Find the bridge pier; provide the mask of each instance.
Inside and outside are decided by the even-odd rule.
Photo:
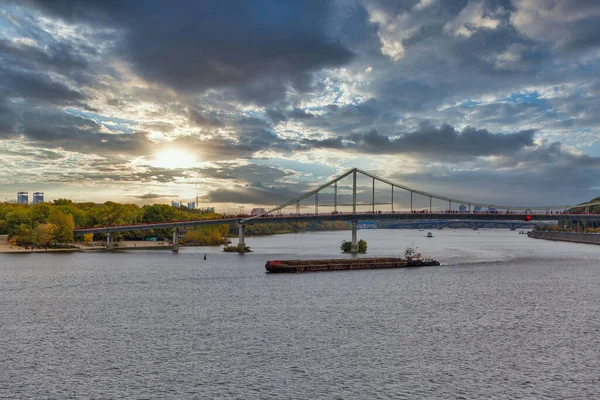
[[[357,234],[357,221],[353,219],[352,224],[352,240],[350,253],[354,254],[358,253]]]
[[[179,237],[179,232],[178,228],[174,228],[173,231],[172,251],[172,252],[177,253],[178,253],[179,249],[179,245],[178,241]]]
[[[244,229],[245,225],[241,224],[239,224],[238,233],[239,231],[238,246],[238,247],[242,248],[245,247],[245,240]]]
[[[113,232],[109,232],[107,233],[106,244],[106,248],[109,250],[113,250],[114,248],[114,234]]]

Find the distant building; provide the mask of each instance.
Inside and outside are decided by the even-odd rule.
[[[475,206],[474,208],[474,212],[481,212],[481,206]]]
[[[263,208],[253,208],[251,211],[250,215],[253,216],[261,215],[262,214],[266,213],[266,210]]]
[[[172,201],[171,202],[171,206],[174,207],[179,208],[180,206],[180,202]]]
[[[208,213],[215,213],[215,208],[213,207],[207,207],[206,209]]]
[[[44,201],[44,193],[42,192],[35,192],[33,193],[32,204],[36,204],[43,203]]]
[[[17,195],[17,204],[28,204],[29,201],[28,196],[28,192],[18,192]]]
[[[194,202],[189,202],[191,203],[187,203],[187,208],[190,209],[194,210],[198,209],[198,203]]]
[[[488,212],[493,212],[491,213],[497,212],[497,209],[492,207],[488,207]]]
[[[465,205],[460,205],[459,207],[459,211],[462,212],[466,212],[467,210],[467,206]]]

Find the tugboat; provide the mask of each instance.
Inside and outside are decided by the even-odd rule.
[[[407,247],[405,251],[405,258],[408,262],[413,261],[423,261],[424,259],[421,253],[417,253],[415,249],[411,247]]]
[[[439,261],[434,260],[430,259],[426,259],[420,254],[422,253],[417,253],[415,249],[411,247],[407,247],[405,251],[405,255],[407,267],[418,266],[438,266],[440,265]]]
[[[426,236],[428,238],[432,238],[433,237],[432,232],[428,232]]]

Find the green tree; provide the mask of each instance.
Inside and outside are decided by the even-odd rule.
[[[22,230],[22,224],[30,228],[31,228],[31,222],[30,215],[28,209],[24,208],[17,208],[7,213],[5,218],[6,224],[7,233],[12,236],[13,235],[18,234],[18,232]]]
[[[53,224],[55,227],[53,238],[55,243],[67,243],[73,241],[73,235],[74,223],[72,215],[68,214],[64,214],[56,208],[54,208],[49,218],[49,223]]]

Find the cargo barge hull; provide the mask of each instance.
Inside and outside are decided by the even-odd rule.
[[[290,273],[313,272],[349,270],[380,269],[431,266],[440,266],[439,262],[435,260],[408,260],[400,258],[358,258],[356,259],[336,259],[314,260],[279,260],[267,261],[265,268],[268,273]]]

